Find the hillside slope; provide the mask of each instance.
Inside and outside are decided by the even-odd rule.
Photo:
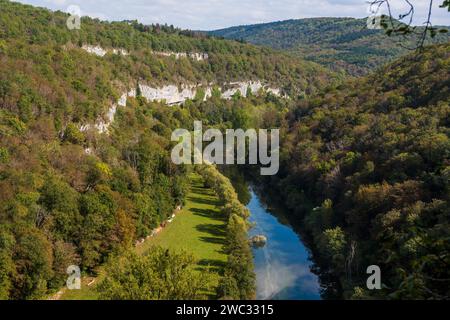
[[[382,30],[368,30],[366,19],[340,18],[314,18],[310,19],[291,20],[262,24],[235,27],[213,31],[208,34],[231,39],[242,40],[251,43],[288,51],[296,54],[308,60],[314,61],[337,70],[342,69],[353,75],[360,75],[365,74],[371,70],[409,52],[397,43],[401,40],[404,47],[414,47],[414,38],[403,38],[387,37]],[[439,34],[433,42],[446,42],[450,40],[450,35]]]
[[[266,182],[270,189],[276,189],[292,213],[292,218],[309,231],[313,238],[317,261],[320,265],[323,284],[327,287],[326,294],[333,297],[359,298],[408,299],[444,299],[450,296],[448,283],[450,258],[449,174],[450,142],[449,134],[450,96],[450,44],[428,47],[424,52],[412,54],[384,67],[372,75],[324,91],[319,95],[298,104],[287,118],[289,124],[283,129],[281,170],[279,175]],[[377,264],[382,270],[382,290],[366,290],[366,267]],[[339,279],[337,286],[330,285],[330,275]]]

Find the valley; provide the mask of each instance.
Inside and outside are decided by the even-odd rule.
[[[159,24],[145,25],[136,20],[108,21],[83,16],[79,31],[66,28],[68,14],[5,0],[0,2],[0,300],[309,300],[332,299],[367,300],[446,300],[449,295],[449,252],[450,60],[449,36],[444,31],[417,50],[407,50],[395,44],[398,39],[364,27],[364,20],[349,18],[315,18],[236,27],[204,33]],[[200,120],[204,130],[278,130],[280,144],[270,156],[278,156],[274,175],[260,175],[265,163],[232,165],[196,164],[176,164],[171,155],[176,145],[173,132],[183,127],[189,134]],[[383,269],[380,289],[372,290],[366,285],[368,265]],[[81,290],[66,290],[69,266],[77,266],[81,272]],[[268,158],[260,149],[256,159]],[[404,46],[416,43],[412,40],[404,40]]]

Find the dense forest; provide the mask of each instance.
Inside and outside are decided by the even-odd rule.
[[[428,47],[424,52],[411,54],[365,78],[350,81],[337,87],[331,86],[315,97],[297,104],[287,115],[283,131],[280,173],[266,183],[271,191],[275,188],[292,213],[292,218],[302,225],[313,238],[314,251],[325,283],[331,279],[338,279],[338,284],[325,289],[324,296],[349,298],[430,299],[448,299],[450,294],[449,277],[450,252],[449,169],[450,141],[449,137],[450,67],[450,44]],[[366,269],[368,265],[379,265],[383,271],[383,290],[370,291],[365,289]]]
[[[414,35],[399,35],[390,37],[386,36],[384,30],[367,29],[367,19],[339,18],[310,18],[312,19],[289,20],[270,23],[235,27],[209,32],[210,34],[230,39],[241,40],[251,43],[288,51],[305,59],[319,63],[337,71],[342,70],[351,75],[363,75],[409,52],[415,48],[418,36]],[[427,44],[448,42],[450,38],[449,33],[440,33],[433,39],[427,39]],[[420,28],[416,32],[420,32]]]

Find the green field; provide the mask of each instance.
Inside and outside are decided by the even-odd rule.
[[[227,259],[224,250],[226,222],[221,215],[219,210],[220,204],[218,199],[211,189],[205,188],[201,177],[195,174],[191,174],[191,190],[186,199],[186,205],[181,211],[177,212],[175,219],[170,223],[157,235],[135,249],[140,254],[145,254],[152,246],[156,245],[175,250],[184,250],[194,255],[198,262],[198,268],[199,272],[208,272],[211,276],[211,282],[212,288],[207,294],[212,298],[214,297],[215,289],[220,278],[220,274]],[[65,290],[59,299],[66,300],[93,300],[97,298],[97,293],[95,287],[101,279],[96,279],[95,283],[89,287],[86,285],[93,279],[83,278],[81,290]]]
[[[137,253],[145,253],[151,245],[156,245],[175,250],[184,250],[194,255],[199,262],[199,267],[204,270],[216,271],[222,267],[227,258],[223,250],[225,239],[225,234],[226,222],[221,215],[219,208],[220,204],[217,198],[211,189],[203,187],[202,179],[197,175],[191,175],[191,191],[187,197],[186,206],[178,213],[173,222],[169,224],[163,231],[154,238],[137,248]]]

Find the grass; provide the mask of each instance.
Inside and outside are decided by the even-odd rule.
[[[95,287],[97,283],[101,281],[102,276],[100,275],[95,279],[95,283],[90,286],[88,284],[94,279],[91,277],[82,277],[81,290],[69,290],[65,288],[61,296],[60,300],[98,300],[99,295]]]
[[[181,211],[177,212],[174,221],[170,223],[157,235],[135,249],[138,254],[145,254],[151,247],[156,245],[173,250],[183,250],[193,255],[198,262],[198,266],[197,270],[202,273],[207,272],[211,277],[211,291],[204,293],[211,298],[215,297],[216,288],[220,279],[223,268],[227,260],[227,255],[223,252],[225,240],[226,222],[221,214],[219,209],[220,203],[217,197],[212,190],[203,186],[202,178],[196,174],[192,174],[190,178],[191,182],[191,190],[186,199],[186,205]],[[94,287],[101,281],[102,276],[100,267],[99,271],[100,275],[96,280],[95,284],[88,286],[87,285],[93,278],[82,278],[82,290],[65,290],[59,299],[66,300],[94,300],[99,297]]]
[[[194,256],[198,262],[198,268],[199,272],[208,272],[212,278],[211,284],[213,289],[208,294],[211,298],[214,294],[223,268],[227,260],[227,256],[223,251],[225,242],[226,222],[220,212],[219,208],[220,204],[218,199],[211,189],[204,187],[202,178],[195,174],[191,174],[191,190],[187,197],[186,206],[178,213],[173,222],[169,224],[163,231],[154,238],[137,248],[137,253],[144,254],[150,247],[155,245],[174,250],[182,250],[186,251]]]

